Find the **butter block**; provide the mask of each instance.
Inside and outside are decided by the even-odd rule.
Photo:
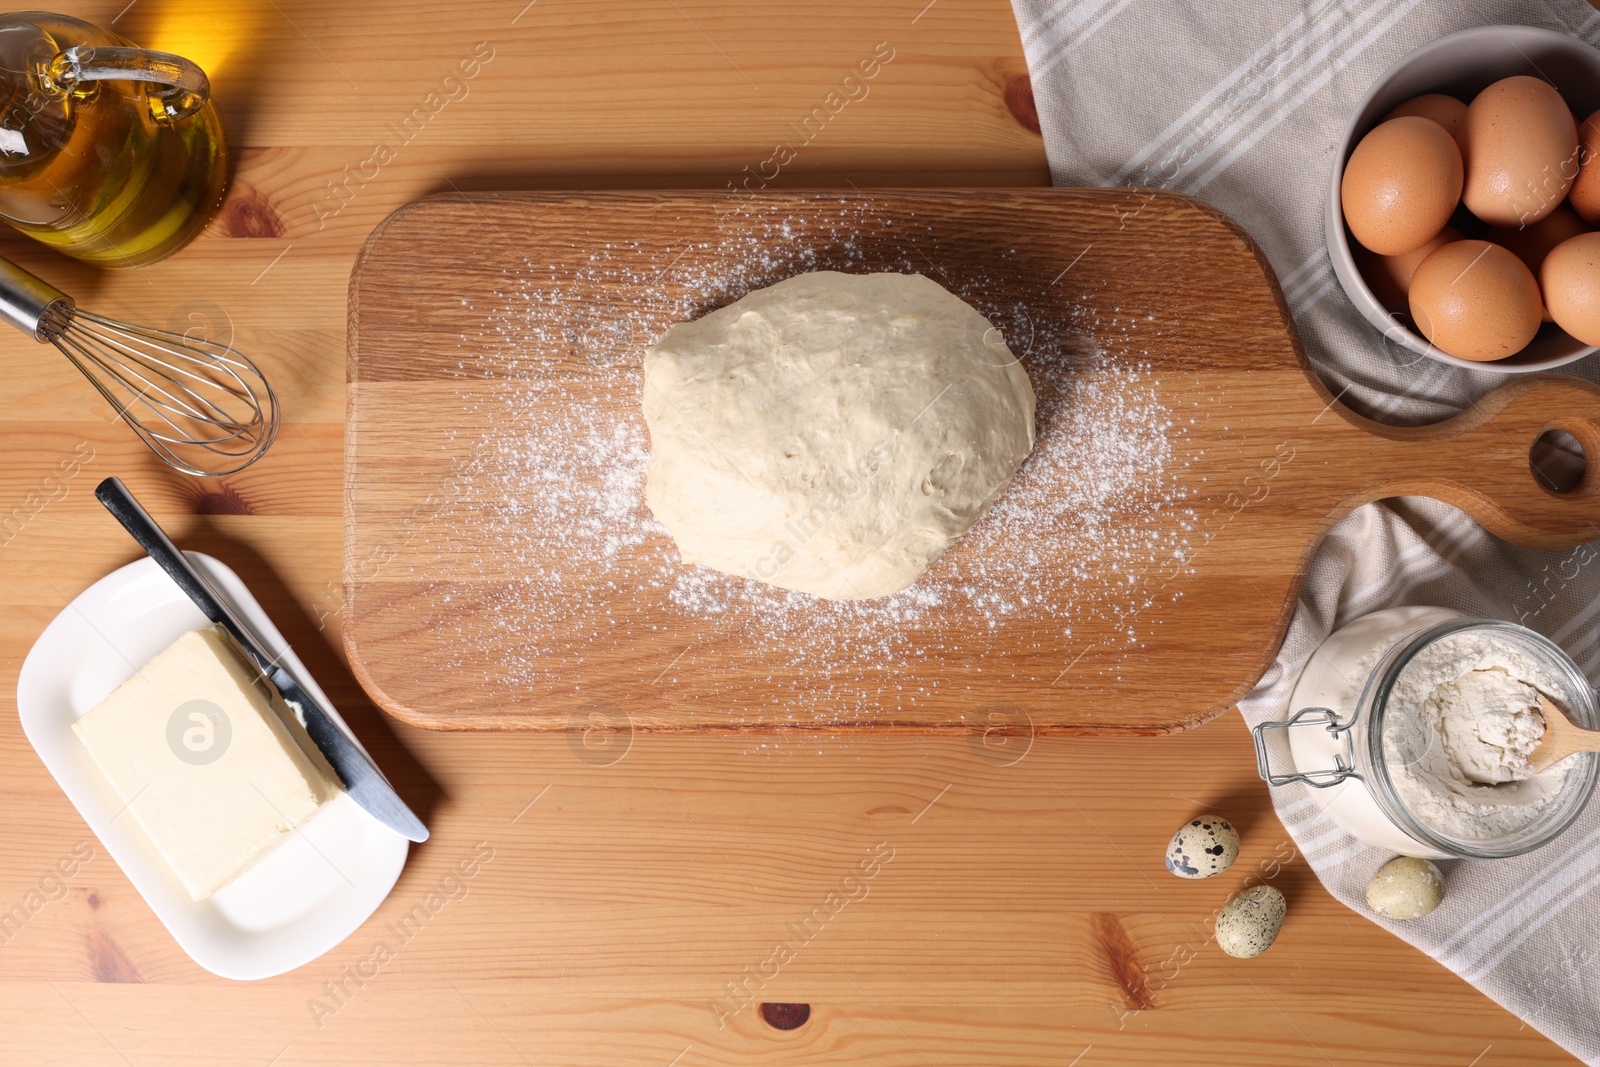
[[[276,692],[219,626],[186,633],[72,726],[126,809],[117,817],[135,819],[194,900],[205,900],[312,816],[339,788],[336,777]]]

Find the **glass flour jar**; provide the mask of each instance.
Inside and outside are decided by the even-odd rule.
[[[1466,778],[1441,728],[1432,727],[1444,687],[1456,686],[1466,673],[1499,670],[1536,686],[1586,729],[1600,728],[1595,692],[1571,659],[1549,639],[1514,623],[1474,618],[1443,608],[1412,607],[1383,610],[1361,617],[1330,635],[1311,657],[1292,691],[1289,721],[1262,723],[1253,728],[1260,775],[1274,786],[1298,780],[1314,787],[1310,798],[1346,830],[1367,843],[1399,854],[1432,858],[1497,858],[1524,854],[1554,839],[1578,818],[1600,778],[1600,757],[1590,752],[1573,756],[1543,773],[1521,781],[1490,784]],[[1272,731],[1282,731],[1292,763],[1292,772],[1273,769]],[[1460,733],[1448,735],[1460,748]]]

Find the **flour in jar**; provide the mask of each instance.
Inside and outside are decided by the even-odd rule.
[[[1543,719],[1537,704],[1538,692],[1560,693],[1560,688],[1531,658],[1480,633],[1464,632],[1444,637],[1420,651],[1397,678],[1384,708],[1384,758],[1403,804],[1418,820],[1436,832],[1455,839],[1485,839],[1506,836],[1530,824],[1561,789],[1568,769],[1562,764],[1533,776],[1527,759],[1543,736]]]

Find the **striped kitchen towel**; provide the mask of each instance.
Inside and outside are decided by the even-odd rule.
[[[1276,269],[1308,352],[1333,393],[1370,417],[1396,423],[1429,423],[1455,414],[1504,379],[1429,361],[1402,367],[1344,295],[1332,272],[1323,231],[1324,190],[1344,124],[1369,85],[1407,51],[1474,24],[1517,23],[1555,28],[1600,47],[1600,15],[1580,0],[1433,0],[1256,0],[1226,5],[1189,0],[1014,0],[1055,185],[1155,185],[1202,197],[1228,212],[1256,237]],[[1594,679],[1600,659],[1600,542],[1559,554],[1507,547],[1449,505],[1411,498],[1361,508],[1333,529],[1315,558],[1284,645],[1267,676],[1241,705],[1248,722],[1287,717],[1289,692],[1302,665],[1325,635],[1361,614],[1402,604],[1434,604],[1522,622],[1556,639]],[[1404,924],[1377,920],[1591,1064],[1600,1064],[1600,818],[1600,802],[1554,844],[1521,859],[1447,864],[1448,898],[1433,915]],[[1318,812],[1303,785],[1272,790],[1278,814],[1329,891],[1366,917],[1364,886],[1387,855],[1360,843]],[[1600,379],[1600,361],[1592,357],[1569,369],[1585,378]]]

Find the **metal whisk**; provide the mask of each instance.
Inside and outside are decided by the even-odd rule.
[[[128,324],[77,307],[69,296],[11,262],[0,257],[0,314],[23,332],[60,350],[89,380],[141,440],[171,467],[194,476],[217,476],[237,472],[259,459],[273,443],[279,424],[279,403],[269,383],[250,359],[229,346],[176,333]]]

